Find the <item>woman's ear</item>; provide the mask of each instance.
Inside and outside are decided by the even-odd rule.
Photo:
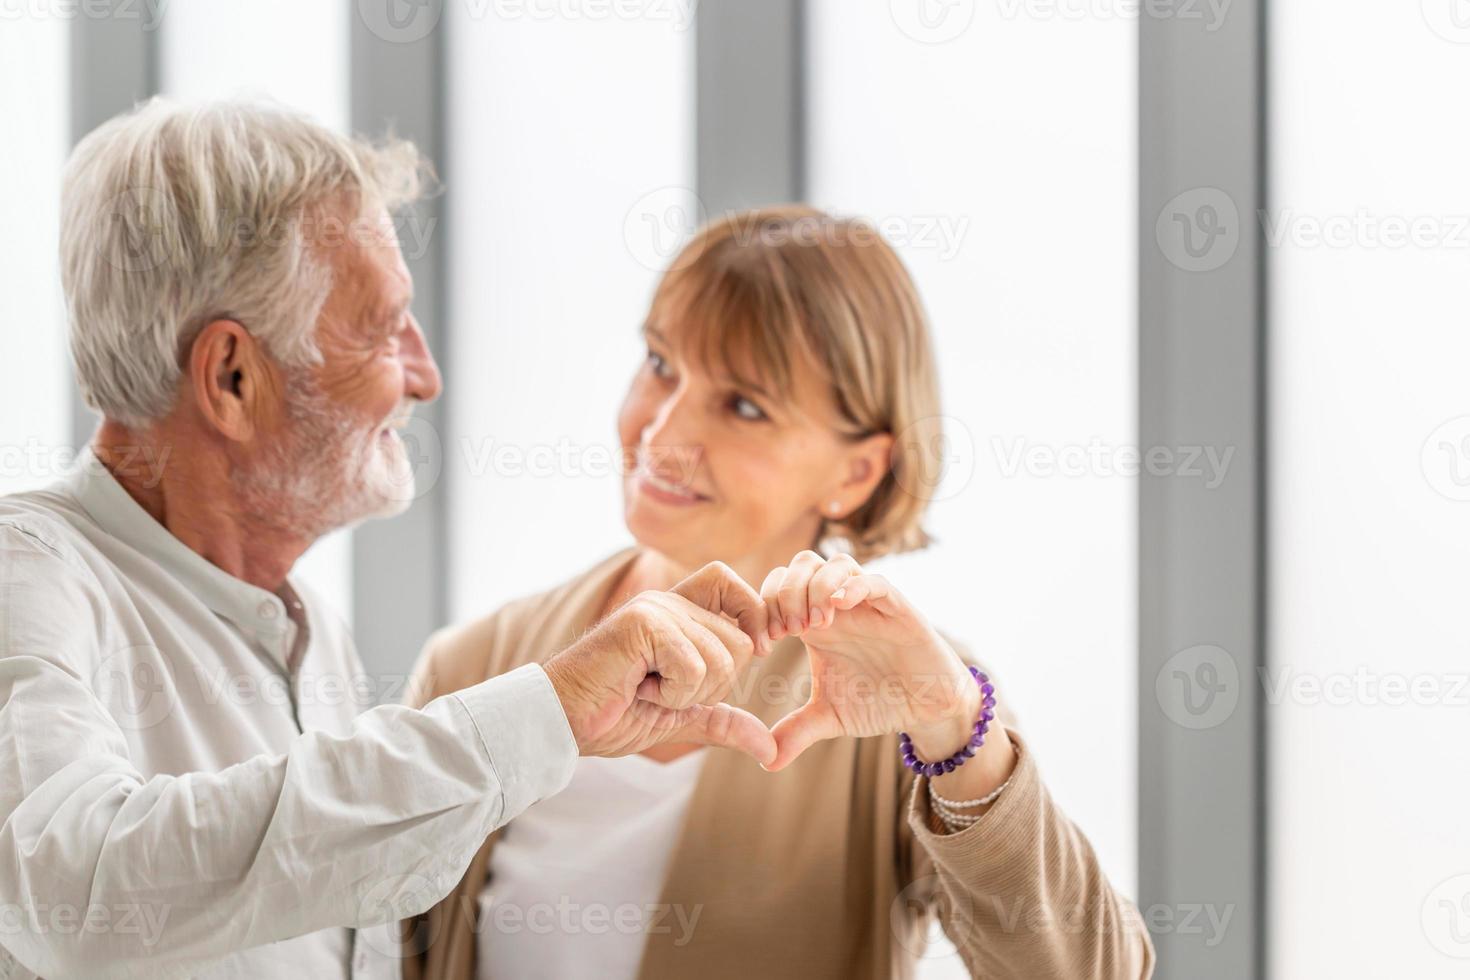
[[[894,442],[893,435],[886,433],[876,433],[854,443],[848,452],[848,475],[838,492],[842,505],[841,512],[845,515],[860,509],[870,498],[891,468],[891,454]]]
[[[268,375],[271,369],[252,336],[237,321],[221,319],[210,322],[198,333],[191,347],[189,359],[189,377],[196,408],[207,425],[228,439],[239,442],[248,441],[253,435],[262,411],[261,398],[275,387]]]

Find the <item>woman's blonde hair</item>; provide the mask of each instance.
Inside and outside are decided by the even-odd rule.
[[[870,224],[801,206],[785,206],[731,213],[702,227],[676,258],[655,292],[649,321],[668,325],[697,359],[749,384],[753,369],[784,398],[791,395],[794,364],[805,358],[825,372],[845,437],[859,439],[882,432],[895,437],[888,471],[867,501],[840,522],[827,521],[818,544],[827,552],[847,551],[860,561],[921,548],[930,542],[921,522],[941,470],[941,426],[937,373],[924,311],[910,276],[895,252]]]

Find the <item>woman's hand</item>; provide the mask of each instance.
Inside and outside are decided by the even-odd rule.
[[[787,635],[801,635],[810,656],[813,687],[809,702],[784,718],[773,728],[778,753],[769,770],[784,768],[814,742],[830,738],[908,732],[920,759],[935,761],[948,757],[968,744],[983,698],[965,663],[919,612],[883,576],[867,573],[851,556],[839,555],[830,560],[805,550],[787,566],[773,570],[762,587],[772,641]],[[1012,749],[997,719],[991,723],[985,746],[968,764],[942,779],[963,788],[1004,781]],[[974,767],[964,780],[956,778]]]

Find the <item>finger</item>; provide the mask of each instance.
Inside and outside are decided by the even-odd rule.
[[[862,568],[852,556],[841,553],[829,560],[812,578],[808,587],[808,603],[812,628],[822,629],[832,624],[835,612],[832,596],[846,581],[862,573]]]
[[[683,617],[678,622],[679,627],[698,653],[704,664],[703,676],[688,705],[701,704],[707,705],[723,701],[733,685],[737,670],[736,658],[726,640],[692,617]],[[727,622],[722,622],[719,627],[726,631],[728,642],[743,650],[742,663],[748,662],[751,642],[744,634]]]
[[[777,566],[768,573],[760,589],[760,596],[767,611],[768,635],[772,641],[778,640],[786,635],[785,625],[778,613],[777,593],[787,573],[786,566]]]
[[[734,676],[744,672],[755,651],[754,642],[741,628],[723,615],[712,612],[674,593],[652,592],[647,596],[661,607],[697,647],[713,674],[718,663],[718,669]],[[702,696],[697,699],[704,703],[724,699],[722,694],[713,698]],[[684,629],[686,624],[697,629]]]
[[[727,565],[717,561],[708,564],[669,590],[712,612],[728,616],[735,621],[751,640],[756,654],[764,655],[770,651],[766,626],[766,608],[758,592],[754,589]]]
[[[681,709],[697,703],[696,697],[704,683],[707,670],[704,658],[697,647],[675,621],[663,621],[656,625],[649,640],[650,652],[644,676],[637,685],[638,692],[648,692],[648,681],[654,681],[654,690],[645,699],[663,707]]]
[[[679,720],[683,723],[659,740],[672,743],[688,742],[735,749],[751,756],[764,766],[769,766],[776,757],[777,748],[772,732],[755,716],[744,710],[721,702],[711,705],[697,705],[680,712]]]
[[[776,746],[775,760],[765,767],[771,771],[778,771],[786,767],[812,745],[819,741],[839,737],[842,733],[840,724],[827,705],[809,700],[807,704],[783,717],[771,730]]]
[[[865,602],[878,611],[888,615],[895,615],[901,611],[901,596],[884,576],[868,573],[863,573],[847,580],[831,597],[834,609],[849,610]]]
[[[807,598],[810,579],[826,564],[820,555],[808,550],[799,553],[787,567],[787,572],[776,594],[778,611],[789,634],[797,634],[805,630],[809,621]]]

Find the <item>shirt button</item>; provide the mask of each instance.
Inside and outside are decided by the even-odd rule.
[[[272,619],[276,618],[278,611],[276,606],[268,601],[262,601],[257,610],[259,615],[263,618],[268,619]]]

